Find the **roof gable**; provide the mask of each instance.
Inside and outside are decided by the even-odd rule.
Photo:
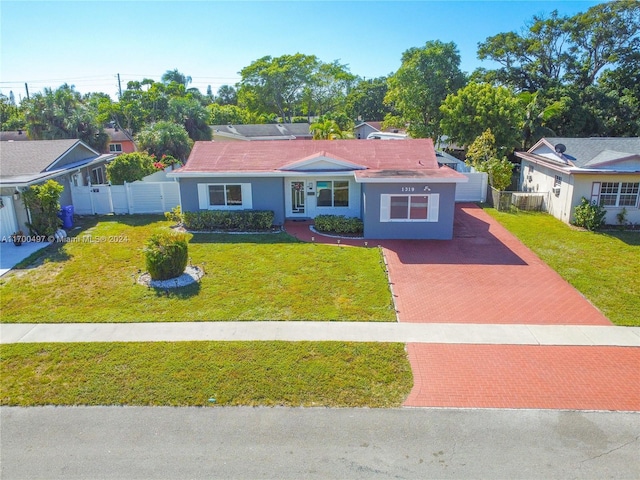
[[[630,154],[626,152],[619,152],[608,150],[604,150],[588,162],[584,164],[584,168],[598,168],[607,169],[614,168],[617,170],[625,170],[636,171],[640,170],[640,153],[634,154]]]
[[[347,171],[365,169],[366,167],[331,155],[324,151],[321,151],[298,161],[291,163],[280,168],[280,170],[297,171],[336,171],[340,170]]]

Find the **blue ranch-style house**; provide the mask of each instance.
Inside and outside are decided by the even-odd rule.
[[[452,239],[456,184],[467,181],[467,177],[446,166],[439,166],[433,144],[430,138],[397,142],[340,140],[261,141],[247,142],[196,142],[185,166],[167,174],[180,182],[181,207],[184,212],[212,209],[229,210],[271,210],[275,214],[274,223],[280,225],[291,219],[311,219],[322,214],[341,215],[363,219],[364,237],[370,239]]]

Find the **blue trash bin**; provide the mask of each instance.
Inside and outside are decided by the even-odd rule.
[[[73,227],[73,214],[74,212],[73,205],[68,205],[62,207],[58,215],[58,217],[62,220],[63,224],[63,229],[67,230]]]

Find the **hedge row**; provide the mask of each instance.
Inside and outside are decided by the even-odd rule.
[[[189,230],[198,231],[230,230],[231,231],[258,231],[270,229],[273,225],[274,215],[273,211],[252,210],[232,211],[210,210],[203,210],[205,211],[185,212],[182,214],[184,226]]]
[[[354,217],[347,217],[340,215],[320,215],[315,217],[314,222],[316,231],[341,234],[362,234],[364,230],[364,226],[362,220]]]

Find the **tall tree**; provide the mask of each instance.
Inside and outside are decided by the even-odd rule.
[[[312,75],[319,65],[319,61],[315,55],[292,54],[278,57],[265,56],[253,62],[248,66],[242,69],[238,92],[238,100],[242,105],[260,113],[275,113],[290,123],[296,111],[300,111],[300,101],[305,88],[310,84]]]
[[[208,124],[213,125],[242,124],[253,123],[251,114],[246,110],[234,105],[220,105],[216,103],[207,106],[208,118]]]
[[[494,60],[503,66],[499,69],[488,73],[484,80],[496,80],[520,90],[533,92],[562,85],[576,84],[580,88],[586,88],[594,84],[599,74],[609,67],[614,67],[625,53],[640,50],[640,3],[636,0],[618,0],[600,4],[572,17],[561,16],[554,10],[548,18],[537,14],[521,33],[511,32],[495,34],[479,44],[478,58]]]
[[[143,151],[147,151],[150,155],[154,155],[159,159],[164,155],[169,155],[185,162],[192,148],[193,143],[184,127],[175,123],[168,121],[161,121],[145,127],[138,135],[137,138],[138,147]]]
[[[631,53],[640,51],[640,3],[636,0],[618,0],[600,4],[590,8],[584,13],[577,14],[570,23],[570,33],[573,44],[570,49],[572,54],[576,56],[577,61],[573,79],[583,88],[593,85],[598,75],[608,66],[616,65],[623,58]]]
[[[345,100],[345,111],[352,119],[359,119],[363,121],[382,121],[387,113],[390,113],[390,107],[384,104],[384,99],[387,92],[387,77],[380,77],[375,79],[365,80],[360,80],[349,92]]]
[[[447,96],[441,107],[442,117],[441,125],[443,133],[453,141],[464,146],[468,146],[487,129],[491,129],[496,143],[500,148],[510,151],[521,143],[521,135],[520,131],[523,117],[523,106],[516,96],[508,89],[504,87],[497,87],[487,84],[480,84],[472,82],[455,94]]]
[[[10,92],[11,95],[8,97],[0,93],[0,130],[3,131],[20,130],[25,129],[25,122],[24,115],[21,108],[15,104],[15,100],[12,98],[12,92]]]
[[[303,111],[309,118],[312,115],[319,116],[335,110],[343,110],[345,98],[352,87],[356,79],[354,75],[350,73],[347,66],[335,61],[331,63],[319,63],[316,70],[312,72],[309,84],[305,87],[303,95],[304,99]]]
[[[211,140],[211,131],[208,123],[209,115],[206,109],[200,102],[195,99],[186,97],[174,97],[169,100],[169,116],[175,123],[180,124],[185,128],[188,133],[190,138],[195,141],[202,140]]]
[[[229,85],[223,85],[219,87],[215,101],[220,105],[237,105],[237,93],[234,87]]]
[[[409,125],[409,133],[414,137],[430,137],[437,140],[441,136],[440,124],[441,116],[440,105],[448,95],[455,92],[465,84],[465,77],[460,68],[460,57],[456,46],[453,42],[445,43],[438,41],[428,41],[423,48],[411,48],[403,53],[401,66],[397,72],[388,79],[388,89],[385,99],[386,103],[394,107]]]
[[[549,17],[538,15],[534,16],[532,20],[522,34],[513,32],[501,33],[488,38],[485,42],[480,43],[478,49],[478,58],[482,60],[489,59],[501,64],[502,68],[495,72],[495,79],[505,84],[510,85],[519,90],[534,92],[539,89],[548,88],[561,82],[566,72],[571,66],[572,57],[568,51],[570,35],[568,17],[560,17],[557,11],[553,11]]]
[[[162,75],[161,80],[165,85],[170,85],[168,84],[175,83],[181,85],[186,89],[191,82],[192,78],[182,73],[177,69],[167,71]]]
[[[48,139],[72,139],[77,138],[98,151],[105,149],[108,138],[97,118],[97,110],[90,105],[83,102],[81,95],[76,91],[74,86],[65,84],[55,90],[46,87],[42,93],[38,92],[28,100],[23,101],[26,127],[31,139],[37,140]]]

